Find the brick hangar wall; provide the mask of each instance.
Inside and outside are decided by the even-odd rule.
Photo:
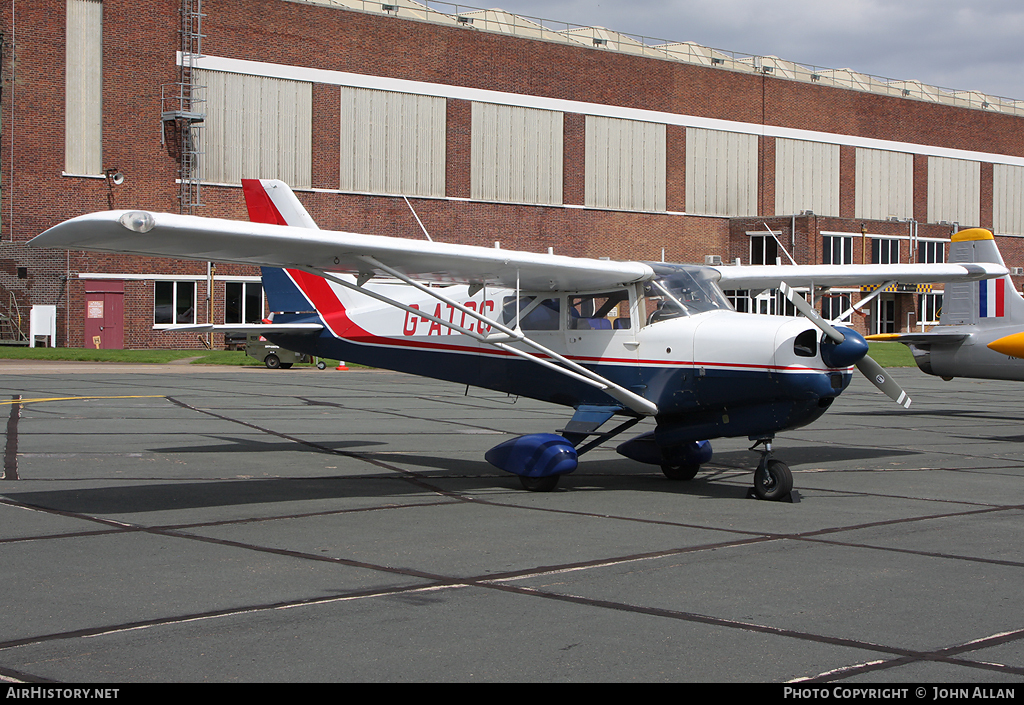
[[[1024,156],[1024,136],[1019,118],[590,49],[283,0],[221,0],[204,6],[204,54],[342,71],[889,140]],[[175,142],[160,140],[160,85],[176,81],[180,0],[157,0],[143,4],[104,0],[104,167],[120,169],[128,178],[113,189],[102,179],[62,176],[64,120],[64,2],[46,1],[0,9],[4,30],[3,69],[2,201],[0,212],[0,295],[14,296],[24,310],[34,302],[61,306],[58,337],[64,345],[81,345],[84,303],[79,272],[186,274],[205,278],[206,264],[27,249],[23,243],[51,225],[80,214],[110,207],[177,211],[177,163]],[[560,254],[658,260],[701,261],[705,253],[747,258],[744,226],[724,218],[684,216],[685,204],[685,129],[668,127],[667,214],[579,209],[583,202],[583,115],[565,116],[564,207],[482,203],[465,200],[410,199],[434,240],[539,251],[552,247]],[[423,236],[401,199],[317,191],[299,194],[320,227],[414,238]],[[319,189],[338,188],[340,96],[337,86],[314,85],[313,186]],[[152,281],[125,285],[126,347],[199,346],[195,337],[152,333]],[[469,199],[470,103],[451,99],[448,104],[448,199]],[[240,189],[205,186],[199,215],[246,219]],[[774,206],[774,141],[761,138],[759,215],[771,217]],[[852,147],[842,147],[842,217],[853,218]],[[926,214],[926,159],[915,159],[915,214]],[[982,226],[991,227],[991,166],[983,170]],[[1024,248],[1004,238],[1000,243],[1008,262],[1024,262]],[[255,274],[253,269],[218,265],[218,275]],[[807,230],[804,260],[810,262],[817,231]],[[198,321],[205,320],[205,281],[200,281]],[[223,284],[215,294],[215,320],[222,320]],[[859,231],[859,224],[840,222],[833,229]],[[17,267],[27,267],[29,278],[17,279]]]

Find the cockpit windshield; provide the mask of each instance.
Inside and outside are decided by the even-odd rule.
[[[660,265],[655,267],[659,275],[654,281],[645,284],[644,291],[648,324],[674,317],[687,316],[714,310],[733,310],[733,307],[717,285],[714,273],[701,267],[673,266]]]

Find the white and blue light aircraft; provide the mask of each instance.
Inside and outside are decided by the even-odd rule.
[[[807,425],[820,417],[850,383],[854,366],[902,407],[911,403],[904,391],[867,355],[868,345],[857,332],[825,322],[793,288],[895,282],[976,281],[1008,273],[1002,265],[979,263],[924,265],[719,266],[612,261],[320,230],[287,185],[275,180],[248,180],[242,183],[252,223],[143,211],[109,211],[80,216],[49,229],[29,243],[36,246],[260,265],[272,320],[253,326],[174,326],[174,330],[255,330],[286,349],[521,395],[572,408],[572,416],[560,432],[529,434],[498,445],[484,456],[494,465],[517,475],[526,490],[553,490],[561,476],[576,469],[579,455],[624,432],[646,417],[655,419],[657,428],[618,445],[617,452],[636,461],[658,465],[669,479],[690,479],[713,457],[709,439],[747,436],[763,454],[754,476],[754,490],[760,499],[788,498],[793,483],[789,467],[772,456],[771,441],[778,432]],[[782,289],[807,318],[755,315],[735,311],[721,289]],[[620,422],[606,432],[598,430],[615,416]]]

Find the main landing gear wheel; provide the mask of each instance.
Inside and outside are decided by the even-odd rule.
[[[755,470],[754,477],[754,490],[757,497],[763,500],[782,500],[791,493],[793,485],[793,479],[791,471],[785,463],[769,457],[765,457]]]
[[[700,465],[690,464],[692,465],[677,465],[661,464],[661,469],[666,478],[675,481],[685,481],[692,480],[696,475],[700,469]]]
[[[519,479],[524,489],[534,492],[549,492],[555,489],[560,479],[560,475],[555,475],[544,477],[533,478],[519,475]]]

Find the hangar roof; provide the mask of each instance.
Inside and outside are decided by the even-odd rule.
[[[976,91],[956,90],[927,85],[915,80],[897,80],[860,73],[848,68],[835,69],[793,62],[773,56],[761,56],[709,48],[693,42],[675,42],[621,33],[601,27],[580,25],[518,15],[499,9],[477,9],[465,5],[427,0],[427,4],[409,0],[301,0],[306,2],[462,27],[468,30],[496,32],[534,39],[578,45],[600,50],[637,54],[658,59],[699,64],[727,70],[762,74],[772,77],[968,108],[1018,115],[1024,115],[1024,101],[988,95]]]

